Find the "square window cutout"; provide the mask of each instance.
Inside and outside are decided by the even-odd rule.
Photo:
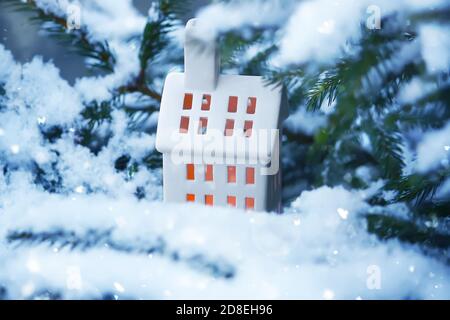
[[[251,197],[246,197],[245,200],[245,209],[248,210],[253,210],[255,205],[255,199]]]
[[[213,206],[213,204],[214,200],[213,195],[205,195],[205,203],[206,205]]]
[[[194,168],[194,164],[187,164],[186,167],[186,179],[189,180],[193,180],[195,179]]]
[[[179,132],[182,133],[186,133],[188,132],[189,124],[189,117],[183,116],[182,116],[180,121],[180,125]]]
[[[188,110],[192,109],[193,98],[193,94],[191,93],[187,93],[184,95],[183,108],[184,110]]]
[[[234,127],[234,120],[232,119],[226,119],[225,127],[224,131],[224,135],[227,136],[231,136],[233,135]]]
[[[255,168],[251,167],[247,167],[246,170],[246,184],[255,184]]]
[[[236,197],[234,196],[227,196],[227,204],[232,207],[236,207]]]
[[[199,122],[198,130],[198,134],[203,135],[207,133],[207,130],[208,118],[204,117],[200,117]]]
[[[230,183],[236,183],[236,167],[234,166],[228,166],[227,169],[227,182]]]
[[[202,98],[202,103],[201,110],[205,111],[209,111],[210,110],[211,100],[211,95],[204,94]]]
[[[246,122],[245,120],[244,127],[244,135],[247,137],[251,137],[252,134],[253,122],[254,121],[248,120]]]
[[[247,114],[255,114],[256,110],[256,101],[257,101],[256,97],[249,97],[247,103]]]
[[[205,171],[205,181],[213,181],[213,165],[209,164],[207,166],[206,164]]]
[[[228,108],[228,112],[232,113],[236,113],[237,112],[238,98],[237,96],[231,96],[229,97]]]

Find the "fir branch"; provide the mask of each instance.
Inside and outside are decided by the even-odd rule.
[[[106,120],[112,120],[111,113],[113,108],[112,104],[108,101],[104,101],[100,103],[94,101],[85,107],[81,114],[88,122],[89,128],[92,129],[97,125],[102,122]]]
[[[296,85],[299,81],[305,77],[305,73],[302,68],[292,68],[285,70],[273,70],[269,71],[268,75],[265,77],[269,85],[270,84],[282,84],[289,88]]]
[[[42,187],[46,192],[53,193],[58,193],[62,191],[63,187],[63,180],[58,170],[57,163],[56,161],[47,166],[46,166],[45,170],[40,167],[38,163],[34,162],[32,163],[33,169],[32,168],[33,176],[33,182],[37,185]],[[57,155],[60,155],[56,152],[53,152]]]
[[[306,81],[305,77],[305,73],[301,67],[297,67],[284,70],[279,69],[273,70],[266,70],[264,77],[267,85],[283,85],[287,90],[289,92],[288,97],[288,103],[290,107],[293,111],[303,104],[306,95],[306,91],[305,87],[308,87],[303,83]]]
[[[400,133],[386,128],[382,128],[375,125],[372,128],[370,136],[374,150],[374,155],[381,170],[381,176],[390,179],[399,179],[402,174],[402,170],[405,165],[402,153],[402,139]]]
[[[415,223],[408,220],[400,219],[395,217],[379,214],[367,214],[368,231],[377,235],[380,239],[385,240],[396,238],[400,239],[402,241],[413,244],[419,244],[423,247],[439,248],[446,249],[450,247],[450,235],[437,232],[431,228],[422,228],[416,225]]]
[[[150,18],[154,20],[149,20],[145,26],[143,33],[139,55],[141,67],[145,74],[150,59],[155,59],[168,44],[169,40],[167,36],[170,31],[172,31],[176,24],[176,20],[173,13],[174,7],[174,1],[166,1],[164,0],[157,3],[152,4],[153,15],[157,16]]]
[[[306,104],[308,110],[312,111],[316,111],[320,109],[324,101],[327,100],[328,107],[334,102],[338,95],[342,78],[338,68],[336,69],[324,72],[319,78],[315,84],[307,91],[307,100]]]
[[[425,94],[425,95],[414,102],[414,105],[419,107],[423,107],[427,105],[428,104],[440,104],[446,107],[447,109],[450,104],[450,83],[448,82],[441,85],[438,85],[438,81],[437,80],[433,81],[437,84],[437,89],[432,91],[432,92]],[[412,106],[409,104],[407,104],[407,106]]]
[[[450,109],[446,107],[448,106],[428,103],[423,107],[414,102],[414,105],[406,105],[388,114],[385,119],[385,123],[390,126],[391,126],[398,122],[400,128],[403,130],[410,130],[416,128],[420,128],[424,130],[442,128],[450,118]]]
[[[129,117],[130,121],[129,128],[132,130],[136,130],[140,127],[144,125],[152,114],[157,111],[159,110],[159,106],[155,105],[148,105],[140,107],[135,107],[123,106],[121,109],[125,111]]]
[[[447,229],[449,225],[450,226],[448,218],[450,217],[450,199],[431,199],[431,201],[426,201],[417,205],[412,208],[412,213],[413,212],[415,216],[426,217],[439,218],[443,218],[439,220],[447,220]],[[440,224],[445,228],[445,222]]]
[[[274,50],[275,46],[271,46],[268,48],[261,51],[248,61],[242,58],[242,54],[246,52],[251,46],[263,43],[264,30],[256,28],[251,28],[244,36],[242,32],[230,31],[222,34],[219,38],[221,57],[221,66],[226,69],[237,68],[241,69],[240,73],[248,75],[260,75],[262,65],[266,62],[267,58]]]
[[[128,93],[139,93],[145,96],[147,96],[159,102],[160,102],[162,97],[161,94],[152,89],[147,82],[145,71],[144,69],[141,69],[138,76],[128,84],[120,87],[116,90],[118,94],[122,95]]]
[[[45,11],[38,6],[34,0],[28,0],[24,2],[11,0],[6,0],[18,10],[23,10],[37,14],[32,20],[47,24],[45,30],[52,36],[70,45],[74,51],[89,59],[87,62],[89,66],[102,69],[109,72],[113,72],[116,61],[114,55],[109,47],[108,42],[104,42],[92,41],[89,36],[85,28],[76,29],[68,31],[65,17],[59,16],[53,13]],[[138,92],[157,101],[161,101],[161,95],[152,89],[146,82],[145,68],[142,68],[137,77],[128,84],[115,89],[118,94],[131,93]],[[144,42],[145,38],[142,43],[148,45],[149,42]],[[162,4],[169,1],[161,0]],[[155,39],[151,37],[150,42]]]
[[[152,152],[143,159],[143,162],[146,167],[150,169],[162,168],[162,154],[158,152],[154,151],[155,152]]]
[[[102,123],[106,121],[108,122],[112,120],[112,111],[119,106],[117,99],[112,99],[114,100],[100,102],[94,101],[91,103],[86,105],[81,114],[85,121],[84,125],[76,130],[75,135],[75,141],[81,145],[87,147],[93,154],[97,155],[108,142],[111,136],[110,132],[105,133],[98,132],[98,129]]]
[[[406,36],[395,27],[390,32],[378,33],[363,31],[363,38],[358,46],[360,50],[355,54],[345,57],[328,70],[319,74],[316,78],[306,75],[302,85],[310,92],[305,104],[312,109],[320,108],[327,98],[329,103],[335,101],[333,112],[329,114],[327,128],[318,132],[315,137],[315,142],[308,152],[308,164],[315,167],[319,162],[321,167],[317,171],[320,176],[316,179],[315,184],[327,183],[333,185],[342,183],[342,177],[346,172],[352,175],[350,167],[367,164],[377,166],[382,176],[392,180],[401,175],[404,164],[402,156],[401,136],[396,123],[389,127],[379,124],[379,120],[384,118],[383,114],[373,115],[371,106],[385,93],[381,88],[367,94],[364,82],[368,77],[370,71],[395,55],[403,44],[408,43],[410,36]],[[356,144],[351,143],[351,139],[357,139],[357,132],[368,134],[374,147],[374,152],[371,156]],[[347,144],[354,149],[349,151],[356,158],[341,152]],[[401,73],[395,77],[384,77],[385,81],[395,82],[402,77]],[[351,185],[362,185],[352,179]],[[379,112],[384,110],[374,110]]]
[[[425,175],[415,174],[408,175],[396,180],[392,180],[386,185],[386,189],[395,191],[398,193],[395,199],[396,202],[404,201],[413,202],[416,207],[427,201],[432,201],[436,193],[437,189],[441,186],[444,181],[450,177],[450,170],[444,169],[436,172]]]
[[[367,94],[363,96],[364,102],[367,105],[376,107],[379,111],[386,111],[386,106],[391,106],[397,102],[398,95],[402,86],[414,77],[424,73],[425,66],[423,62],[411,62],[406,64],[398,70],[393,70],[388,64],[392,61],[383,61],[373,69],[378,74],[378,78],[383,87],[384,88],[380,88],[380,84],[374,85],[372,88],[367,76],[365,81],[368,85],[365,90]]]
[[[154,60],[165,50],[170,42],[169,33],[173,31],[176,28],[181,26],[182,19],[181,18],[192,4],[193,0],[187,1],[164,0],[160,0],[153,3],[151,8],[152,14],[144,29],[141,44],[139,55],[141,66],[141,70],[144,70],[144,76],[149,64],[149,61]]]
[[[92,41],[85,28],[71,30],[67,31],[67,22],[65,18],[43,10],[38,6],[34,0],[28,0],[23,2],[14,0],[8,0],[11,6],[18,10],[30,12],[36,14],[31,20],[46,24],[45,30],[52,36],[71,46],[72,50],[89,59],[87,62],[90,67],[98,68],[110,72],[114,71],[114,66],[116,62],[114,55],[109,47],[108,42],[104,42]],[[137,74],[139,75],[128,84],[120,87],[115,90],[118,94],[132,93],[138,92],[157,101],[161,101],[161,95],[148,86],[146,80],[145,67]],[[145,34],[144,36],[143,45],[149,44],[145,40]],[[171,2],[169,1],[161,0],[161,3]],[[163,17],[166,18],[160,23],[165,23],[167,17]],[[155,40],[153,37],[149,41]]]
[[[77,53],[93,61],[87,61],[89,67],[94,68],[98,68],[112,73],[115,63],[115,58],[107,42],[92,41],[89,37],[87,31],[85,28],[70,30],[67,29],[67,23],[66,18],[44,10],[39,7],[35,0],[18,1],[16,0],[6,0],[8,5],[19,11],[25,11],[35,15],[30,20],[44,24],[44,28],[49,35],[61,41]]]
[[[175,27],[179,26],[180,22],[179,16],[186,8],[190,1],[184,2],[170,0],[160,0],[152,4],[153,15],[149,20],[144,27],[139,54],[140,66],[140,70],[137,77],[128,84],[118,88],[118,94],[138,92],[157,101],[161,101],[161,94],[152,89],[147,80],[147,74],[150,61],[155,60],[167,47],[170,42],[168,35]]]
[[[163,258],[169,259],[174,262],[182,263],[195,270],[207,273],[216,278],[231,279],[236,276],[236,271],[235,267],[226,261],[218,259],[214,260],[204,254],[198,253],[185,254],[180,250],[170,247],[166,240],[160,236],[154,237],[154,239],[143,242],[141,241],[121,241],[112,236],[112,229],[103,230],[89,229],[82,233],[78,233],[60,229],[60,230],[36,232],[28,230],[19,230],[9,232],[5,239],[11,244],[17,246],[42,244],[46,244],[54,248],[85,251],[98,247],[103,247],[120,252],[148,255],[157,255]]]

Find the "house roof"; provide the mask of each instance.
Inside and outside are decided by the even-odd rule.
[[[211,156],[215,158],[220,158],[232,156],[236,159],[258,159],[269,162],[279,146],[277,131],[288,114],[287,102],[285,90],[280,86],[270,85],[260,76],[226,75],[220,75],[219,56],[216,41],[205,41],[199,38],[195,19],[187,22],[185,40],[185,73],[171,73],[167,76],[164,86],[157,129],[156,146],[157,150],[163,153],[168,153],[174,151],[182,151],[186,154],[197,155],[205,153],[205,149],[212,149]],[[225,128],[232,128],[232,134],[224,135]]]

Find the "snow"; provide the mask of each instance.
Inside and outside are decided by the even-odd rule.
[[[52,63],[44,63],[40,57],[36,57],[29,63],[23,65],[15,64],[9,52],[4,49],[3,45],[0,45],[0,54],[5,57],[2,61],[8,62],[8,67],[4,69],[3,86],[6,93],[3,99],[6,103],[6,108],[1,112],[0,123],[1,134],[0,141],[0,153],[4,152],[9,155],[6,162],[26,162],[33,160],[41,164],[51,161],[52,155],[49,149],[44,147],[39,128],[56,125],[66,125],[73,122],[78,116],[83,107],[78,94],[66,81],[60,78],[59,71]]]
[[[84,1],[79,1],[79,4],[82,9],[82,20],[88,29],[93,38],[99,41],[106,40],[126,40],[133,36],[140,35],[144,28],[146,21],[146,17],[140,14],[133,5],[132,0],[126,0],[110,2],[95,0],[86,0]]]
[[[412,103],[429,94],[437,90],[438,88],[437,84],[433,83],[423,82],[420,78],[416,77],[403,87],[398,96],[398,101],[404,104],[408,103]]]
[[[112,96],[111,92],[116,89],[121,85],[126,84],[134,78],[139,72],[138,47],[132,38],[140,35],[144,29],[147,19],[136,10],[133,5],[132,0],[117,1],[109,2],[97,0],[62,1],[54,0],[40,0],[36,3],[47,12],[51,12],[59,16],[65,17],[67,13],[67,9],[69,5],[74,5],[79,6],[81,14],[80,20],[82,28],[87,29],[89,40],[103,43],[108,40],[110,48],[113,53],[116,60],[113,73],[105,76],[99,76],[85,77],[77,79],[75,87],[84,101],[89,102],[94,100],[99,101],[109,100]]]
[[[415,246],[393,240],[381,241],[367,231],[365,215],[382,211],[365,201],[382,187],[383,181],[370,182],[372,173],[369,167],[359,167],[354,173],[370,185],[367,190],[351,191],[341,186],[331,187],[325,186],[299,194],[283,215],[162,203],[161,169],[147,169],[143,166],[136,172],[115,170],[115,161],[124,154],[137,164],[154,151],[155,135],[130,130],[128,116],[123,110],[113,108],[112,119],[99,124],[94,131],[109,141],[95,153],[78,143],[77,130],[85,123],[79,113],[89,102],[110,100],[113,90],[131,80],[139,70],[138,45],[133,38],[140,35],[147,19],[156,19],[155,7],[144,17],[135,10],[131,0],[110,2],[96,0],[74,1],[36,0],[40,7],[64,17],[68,5],[78,3],[82,9],[82,25],[94,41],[108,41],[117,61],[113,73],[103,76],[80,78],[73,87],[63,80],[54,64],[37,57],[24,64],[16,63],[10,53],[0,43],[0,86],[6,93],[0,97],[0,262],[0,289],[5,287],[8,299],[40,298],[48,289],[63,298],[210,299],[376,299],[450,299],[450,269],[436,257],[427,256]],[[297,2],[261,1],[252,0],[241,3],[214,3],[198,13],[204,36],[211,37],[231,29],[264,26],[276,27],[281,50],[277,63],[331,62],[339,56],[346,41],[359,36],[359,23],[369,2],[341,1],[332,3],[322,0]],[[408,168],[408,173],[426,173],[434,169],[448,166],[450,147],[450,122],[444,128],[425,132],[417,147],[416,167]],[[417,45],[430,72],[439,72],[448,67],[447,32],[428,25],[422,27]],[[327,123],[327,112],[332,112],[334,105],[319,113],[307,113],[300,107],[285,123],[291,131],[313,135]],[[436,87],[414,78],[399,96],[399,103],[412,103]],[[406,5],[412,10],[425,6],[440,5],[442,1],[375,1],[386,13]],[[47,180],[58,181],[54,191],[48,192],[36,180],[36,165]],[[53,126],[62,128],[62,136],[51,144],[41,133]],[[414,49],[403,53],[398,61],[390,61],[395,68],[417,56]],[[409,213],[405,204],[395,204],[389,208],[400,218],[407,218]],[[14,236],[23,232],[41,237],[42,242],[13,240]],[[447,198],[450,188],[450,179],[439,189],[438,196]],[[242,56],[251,58],[264,44],[256,44]],[[148,122],[155,127],[158,113],[154,112]],[[142,188],[145,198],[137,201],[136,190]],[[361,135],[361,143],[369,149],[367,136]],[[393,199],[393,194],[383,191],[384,199]]]
[[[242,28],[249,26],[254,27],[272,25],[279,25],[288,15],[295,2],[291,0],[286,0],[282,2],[274,0],[267,1],[261,0],[251,0],[242,2],[231,1],[230,3],[214,3],[200,10],[197,15],[198,20],[196,28],[199,36],[205,39],[213,39],[222,32],[228,31],[233,29]]]
[[[202,36],[206,38],[212,38],[223,32],[249,26],[255,27],[262,26],[269,26],[281,29],[279,36],[280,54],[271,62],[278,67],[294,63],[299,64],[314,61],[322,63],[327,63],[341,57],[347,42],[361,38],[361,24],[372,26],[373,21],[381,19],[385,16],[397,12],[412,12],[426,8],[438,8],[447,2],[443,0],[401,0],[397,1],[383,0],[342,0],[338,1],[318,0],[313,0],[297,2],[293,1],[284,1],[282,5],[280,1],[274,0],[260,1],[233,1],[229,4],[213,4],[200,11],[197,15]],[[424,52],[428,64],[435,62],[439,67],[449,67],[447,62],[445,66],[443,61],[448,61],[448,32],[437,28],[432,29],[424,27],[422,32],[425,43]]]
[[[450,178],[444,181],[444,182],[438,190],[437,193],[437,198],[440,199],[448,199],[446,198],[450,196]]]
[[[365,1],[354,1],[350,0],[346,1],[331,2],[326,0],[319,0],[317,1],[306,1],[299,4],[286,26],[286,30],[280,45],[280,64],[297,63],[304,63],[312,58],[318,61],[323,62],[335,57],[339,56],[342,45],[348,40],[350,36],[358,35],[359,29],[360,12],[365,5]]]
[[[450,122],[445,127],[439,130],[433,130],[425,133],[423,138],[417,148],[417,167],[418,171],[422,172],[426,172],[441,166],[445,168],[449,168],[450,150]]]
[[[152,185],[158,178],[158,174],[144,170],[136,173],[135,179],[127,181],[114,169],[114,160],[127,153],[135,160],[141,160],[154,149],[154,135],[127,131],[127,115],[122,111],[117,110],[112,113],[112,120],[110,124],[104,122],[102,130],[111,135],[108,145],[95,156],[89,149],[73,143],[76,137],[74,129],[82,123],[79,113],[84,107],[78,90],[59,77],[59,70],[50,62],[45,64],[40,57],[36,57],[29,63],[21,65],[14,62],[9,52],[0,44],[0,54],[9,60],[11,67],[3,79],[6,94],[3,98],[6,108],[0,111],[0,156],[5,157],[1,166],[6,165],[29,171],[34,161],[45,170],[47,176],[55,179],[62,178],[61,192],[85,192],[100,191],[115,195],[119,192],[133,194],[137,187],[142,187],[151,199],[160,197],[160,188]],[[53,126],[61,126],[68,131],[52,145],[45,142],[40,131],[45,130]],[[59,176],[54,176],[53,167],[58,171]]]
[[[82,238],[94,230],[107,236],[85,250],[75,249],[71,250],[60,241],[47,242],[37,246],[6,244],[4,250],[0,250],[0,257],[4,263],[0,267],[0,283],[6,283],[12,298],[27,298],[49,287],[64,298],[98,298],[108,292],[121,298],[154,298],[158,299],[215,298],[255,299],[304,298],[364,299],[379,298],[449,298],[449,276],[445,266],[395,242],[383,244],[365,232],[364,223],[357,217],[369,208],[364,199],[367,194],[350,192],[340,187],[334,188],[324,187],[302,194],[283,216],[218,209],[213,210],[200,206],[164,205],[158,202],[140,202],[130,197],[111,198],[103,195],[78,195],[71,197],[45,194],[30,187],[26,201],[12,196],[8,198],[17,200],[5,207],[0,218],[0,232],[4,237],[11,232],[30,231],[37,233],[68,232]],[[374,288],[369,284],[374,268],[380,272],[380,287]],[[161,249],[149,254],[144,250],[162,244]],[[123,247],[138,248],[134,251],[121,251]],[[215,265],[214,272],[207,268]],[[173,262],[174,252],[178,258]]]
[[[126,0],[110,2],[95,0],[79,0],[75,1],[67,0],[35,0],[36,4],[46,12],[52,13],[65,18],[70,13],[68,9],[70,5],[80,7],[82,26],[87,27],[91,39],[98,41],[117,39],[123,40],[135,35],[141,33],[146,22],[146,18],[140,14],[133,5],[132,0]]]
[[[50,125],[54,125],[58,123],[67,123],[72,121],[79,113],[82,109],[82,105],[77,92],[64,80],[60,78],[59,71],[52,63],[44,63],[41,58],[35,57],[31,62],[24,65],[20,68],[16,68],[10,78],[6,83],[4,88],[8,92],[9,106],[22,114],[22,116],[35,117],[35,122],[39,118],[41,122]],[[29,106],[33,106],[33,114],[28,110]]]
[[[319,113],[314,113],[306,111],[304,108],[300,108],[294,113],[289,116],[284,125],[293,132],[302,132],[308,135],[313,135],[318,129],[326,124],[326,119],[324,115]]]
[[[16,67],[14,60],[11,53],[5,49],[3,45],[0,44],[0,83],[1,83],[10,76],[10,75]]]
[[[116,90],[120,85],[127,84],[138,74],[139,70],[138,47],[132,44],[128,44],[112,40],[110,43],[110,47],[115,56],[116,62],[113,73],[104,76],[88,77],[78,78],[74,87],[80,92],[84,102],[95,101],[105,101],[112,98],[112,91]]]
[[[421,27],[419,32],[421,36],[422,46],[422,53],[428,69],[432,72],[448,72],[450,68],[450,27],[443,27],[440,25],[434,25],[426,24]]]

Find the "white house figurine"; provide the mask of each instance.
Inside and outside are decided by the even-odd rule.
[[[206,41],[198,36],[198,22],[194,19],[187,22],[185,40],[185,73],[175,72],[168,74],[164,84],[156,138],[156,149],[163,154],[163,194],[165,202],[192,202],[215,206],[229,206],[249,210],[281,212],[280,132],[282,123],[288,115],[287,97],[283,86],[269,85],[261,76],[221,75],[219,69],[220,61],[216,41]]]

